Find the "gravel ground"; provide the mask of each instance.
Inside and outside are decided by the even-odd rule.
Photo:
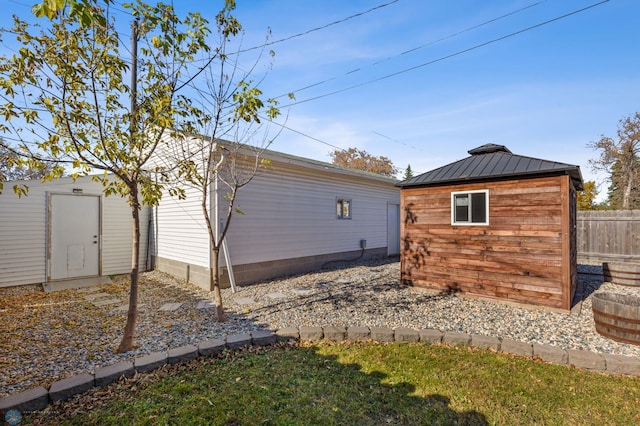
[[[640,289],[602,284],[601,267],[580,266],[580,279],[585,299],[579,312],[569,314],[502,303],[432,293],[424,290],[399,285],[399,262],[378,261],[361,263],[351,267],[281,279],[239,288],[235,294],[228,289],[222,291],[228,318],[227,323],[216,323],[214,309],[203,308],[203,301],[213,300],[210,293],[157,272],[143,274],[140,285],[140,309],[135,350],[126,354],[114,354],[125,324],[126,310],[116,309],[126,304],[128,285],[127,277],[121,277],[110,284],[88,289],[68,290],[47,294],[36,286],[0,289],[0,316],[3,326],[0,332],[0,397],[39,385],[47,385],[57,380],[126,359],[226,335],[267,328],[274,329],[290,326],[319,325],[406,327],[417,329],[428,328],[515,339],[521,341],[553,345],[563,348],[640,357],[640,347],[615,342],[597,334],[594,327],[590,295],[595,291],[609,290],[640,295]],[[159,310],[165,303],[182,303],[175,311]],[[100,305],[100,301],[112,302]]]

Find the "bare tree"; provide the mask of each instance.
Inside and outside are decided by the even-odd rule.
[[[595,170],[602,170],[609,173],[611,184],[609,191],[609,201],[612,208],[631,209],[640,199],[639,187],[640,171],[640,113],[636,113],[619,121],[616,139],[602,135],[598,141],[592,142],[588,146],[601,152],[597,159],[590,160],[590,163]]]
[[[247,71],[240,73],[238,65],[238,54],[229,55],[226,50],[231,39],[241,31],[241,26],[232,13],[235,6],[229,1],[216,18],[217,30],[219,37],[218,47],[215,52],[218,66],[216,71],[211,67],[205,71],[205,83],[193,88],[201,94],[199,109],[204,112],[198,121],[197,136],[184,135],[173,139],[173,147],[168,152],[169,162],[178,164],[176,173],[178,182],[183,186],[180,196],[185,196],[185,189],[194,189],[200,198],[202,213],[206,224],[212,256],[209,269],[210,291],[214,292],[217,322],[225,320],[220,284],[220,251],[231,224],[234,214],[243,214],[236,204],[238,191],[251,182],[262,164],[261,155],[274,139],[267,138],[268,132],[260,127],[262,113],[269,121],[279,115],[276,101],[271,99],[265,102],[261,100],[262,92],[250,78],[259,60]]]

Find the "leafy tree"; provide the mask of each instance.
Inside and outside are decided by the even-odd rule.
[[[577,206],[578,210],[595,210],[599,209],[599,205],[595,204],[595,199],[599,192],[597,189],[595,181],[588,181],[584,183],[584,190],[578,192],[577,197]]]
[[[407,180],[412,178],[413,176],[413,172],[411,168],[410,164],[408,164],[407,168],[406,168],[404,176],[404,180]]]
[[[104,25],[106,21],[106,17],[93,7],[92,4],[97,2],[94,0],[42,0],[42,2],[35,4],[32,8],[32,13],[37,17],[46,17],[50,19],[57,17],[68,7],[68,15],[82,25],[90,25],[94,22]],[[103,0],[103,4],[111,4],[114,0]]]
[[[234,2],[227,2],[224,9],[217,15],[216,20],[219,39],[217,46],[217,73],[210,67],[205,73],[205,81],[199,85],[202,115],[197,123],[197,132],[202,137],[181,137],[167,154],[171,162],[178,165],[176,176],[182,188],[192,188],[199,194],[202,212],[207,228],[212,256],[209,270],[210,290],[214,292],[217,321],[225,320],[220,284],[219,260],[221,247],[235,213],[243,214],[236,204],[238,191],[252,181],[262,163],[261,155],[272,140],[265,139],[267,133],[262,133],[263,138],[258,138],[258,130],[253,126],[261,123],[260,114],[264,113],[270,121],[279,115],[276,101],[270,99],[265,102],[261,99],[262,92],[250,79],[251,70],[241,75],[236,63],[238,55],[228,55],[226,51],[229,41],[241,31],[241,25],[232,14],[235,7]],[[218,218],[218,211],[223,211],[222,217]],[[218,193],[223,193],[225,197],[219,197]],[[233,142],[225,141],[232,138]]]
[[[595,170],[603,170],[609,173],[611,184],[609,188],[609,204],[612,208],[621,209],[630,209],[640,206],[640,190],[639,186],[640,172],[640,113],[636,112],[635,114],[620,120],[617,132],[617,140],[603,135],[599,140],[588,145],[594,149],[600,151],[600,157],[589,162]]]
[[[5,120],[0,126],[0,132],[21,140],[19,149],[28,155],[28,161],[69,163],[82,175],[98,169],[105,173],[95,178],[103,183],[105,195],[117,194],[127,199],[132,213],[132,260],[129,308],[123,338],[117,350],[125,353],[133,348],[137,313],[140,230],[139,211],[143,205],[151,206],[158,202],[163,184],[162,170],[149,168],[149,161],[166,131],[188,133],[192,128],[192,118],[198,111],[181,91],[184,86],[185,71],[199,53],[209,51],[207,21],[195,12],[183,18],[177,16],[172,6],[161,3],[153,7],[139,0],[127,5],[135,19],[132,29],[131,60],[125,59],[120,44],[120,36],[109,13],[110,0],[44,0],[49,9],[42,14],[51,18],[35,27],[15,16],[11,33],[23,45],[13,57],[0,57],[0,87],[3,93],[0,113]],[[55,167],[49,177],[58,176],[63,172],[60,167]],[[161,172],[159,181],[153,178],[151,171]]]
[[[394,177],[398,173],[398,169],[395,167],[390,159],[384,156],[374,156],[363,150],[360,150],[356,148],[350,148],[347,150],[341,150],[337,149],[330,153],[333,164],[343,167],[361,170],[390,177]]]
[[[30,166],[28,162],[23,161],[20,155],[16,152],[0,137],[0,193],[3,186],[3,182],[15,180],[21,180],[40,179],[51,173],[53,165],[39,162],[33,162]]]

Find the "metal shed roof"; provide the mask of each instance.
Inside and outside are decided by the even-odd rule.
[[[409,187],[439,185],[446,183],[458,183],[482,180],[487,180],[507,178],[530,177],[544,175],[557,175],[566,174],[570,176],[577,190],[583,190],[583,182],[579,166],[534,158],[513,154],[509,149],[502,145],[486,144],[468,151],[471,156],[455,162],[400,182],[396,184],[402,188]]]

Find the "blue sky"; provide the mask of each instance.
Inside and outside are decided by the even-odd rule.
[[[279,40],[320,27],[328,27],[269,46],[276,52],[271,69],[261,66],[255,79],[266,78],[260,87],[268,98],[294,91],[297,103],[287,106],[288,98],[281,98],[282,112],[288,116],[287,127],[311,137],[285,129],[271,147],[279,151],[330,162],[329,152],[335,148],[357,147],[375,155],[388,156],[400,170],[410,164],[415,173],[421,173],[466,157],[468,150],[486,143],[505,144],[513,153],[580,165],[585,180],[603,181],[603,176],[593,173],[587,162],[597,154],[585,145],[603,135],[615,136],[618,120],[640,110],[640,0],[615,0],[498,41],[494,40],[592,5],[598,0],[500,0],[484,1],[460,0],[307,0],[237,0],[237,16],[244,28],[243,48],[261,45],[269,27],[272,40]],[[179,10],[199,11],[212,21],[223,1],[174,1]],[[4,0],[14,13],[28,14],[30,0]],[[255,60],[255,51],[242,55],[247,67]],[[328,24],[385,5],[335,25]],[[300,88],[328,80],[304,91]],[[0,24],[7,26],[5,14]]]

